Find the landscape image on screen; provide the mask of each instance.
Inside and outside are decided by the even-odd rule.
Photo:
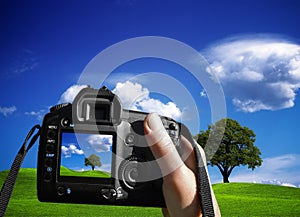
[[[76,134],[72,132],[62,132],[61,149],[60,176],[90,177],[103,178],[111,178],[112,147],[113,141],[113,136],[106,134],[90,134],[84,133]]]

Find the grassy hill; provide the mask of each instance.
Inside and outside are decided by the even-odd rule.
[[[262,184],[238,183],[230,183],[228,184],[218,184],[213,186],[221,211],[224,216],[275,216],[300,217],[300,189],[296,188],[279,186]]]
[[[83,171],[75,171],[62,166],[60,168],[60,175],[63,176],[67,176],[84,177],[88,177],[105,178],[110,178],[111,176],[112,175],[108,172],[95,170]]]
[[[236,183],[218,184],[213,186],[223,216],[300,216],[300,189],[295,188],[258,184]],[[41,203],[37,200],[36,193],[36,169],[21,169],[6,215],[7,216],[119,216],[162,216],[160,208],[125,207],[92,205],[64,204],[46,203]],[[0,187],[8,173],[8,171],[0,172]]]

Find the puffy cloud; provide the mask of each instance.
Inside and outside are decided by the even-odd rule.
[[[70,87],[62,94],[58,103],[72,103],[75,97],[79,92],[81,90],[86,87],[88,86],[86,85],[74,85]]]
[[[113,91],[119,97],[122,102],[123,107],[128,109],[144,111],[145,112],[155,112],[161,115],[167,116],[176,119],[181,119],[182,113],[175,103],[171,102],[164,103],[157,99],[150,98],[150,91],[144,87],[140,84],[127,81],[123,83],[118,83]]]
[[[107,152],[111,150],[112,144],[112,135],[92,135],[87,138],[87,140],[88,144],[93,147],[93,149],[97,152]]]
[[[6,107],[1,107],[0,105],[0,113],[6,117],[9,115],[11,115],[13,113],[17,110],[16,106]]]
[[[69,144],[67,148],[67,146],[62,146],[61,148],[62,154],[66,157],[64,158],[68,158],[72,156],[72,154],[82,155],[84,154],[83,150],[82,150],[78,148],[77,147],[75,144]]]
[[[300,46],[296,44],[280,39],[263,37],[243,37],[231,39],[212,46],[204,52],[209,62],[212,69],[220,80],[227,97],[231,97],[236,108],[245,112],[253,112],[261,110],[276,110],[293,107],[296,95],[296,91],[300,88]]]
[[[243,101],[237,98],[234,98],[232,101],[235,106],[240,109],[247,112],[254,112],[260,110],[268,110],[272,108],[266,105],[262,102],[259,100],[254,100],[250,99],[244,100]]]
[[[116,85],[116,86],[113,91],[117,96],[121,99],[123,107],[127,108],[131,108],[131,109],[135,108],[136,110],[136,104],[149,98],[149,91],[147,88],[143,88],[141,84],[135,83],[129,82],[131,81],[127,81],[124,83],[118,82]]]
[[[172,102],[168,102],[165,104],[160,101],[156,99],[149,98],[149,99],[144,100],[139,102],[138,104],[142,109],[143,111],[148,112],[156,112],[163,115],[177,119],[179,119],[180,118],[182,113],[181,113],[180,109],[176,106],[176,104]]]

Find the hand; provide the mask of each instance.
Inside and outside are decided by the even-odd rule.
[[[166,208],[162,208],[163,216],[202,216],[200,205],[200,200],[197,191],[197,184],[195,172],[196,170],[196,161],[192,146],[186,138],[182,137],[182,153],[178,153],[163,125],[160,118],[157,114],[153,113],[145,117],[144,125],[144,129],[148,143],[152,152],[158,163],[163,175],[163,192],[166,204]],[[183,163],[182,159],[185,159]]]

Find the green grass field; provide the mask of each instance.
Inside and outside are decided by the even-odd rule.
[[[269,185],[256,184],[238,183],[231,183],[229,184],[218,184],[213,186],[221,210],[222,216],[288,216],[300,216],[300,189],[296,188],[284,187]],[[160,208],[126,207],[91,205],[65,204],[46,203],[42,203],[37,200],[36,193],[36,169],[21,169],[6,215],[7,216],[73,216],[119,216],[162,216]],[[0,187],[8,173],[8,171],[0,172]]]
[[[228,184],[218,184],[213,186],[221,211],[224,216],[275,216],[300,217],[300,189],[298,188],[287,187],[270,185],[261,184],[239,183],[230,183]]]
[[[84,177],[88,177],[105,178],[110,178],[111,176],[111,174],[107,172],[103,171],[93,170],[85,171],[81,171],[83,172],[71,170],[65,167],[61,166],[60,169],[60,175],[63,176],[67,176]]]

